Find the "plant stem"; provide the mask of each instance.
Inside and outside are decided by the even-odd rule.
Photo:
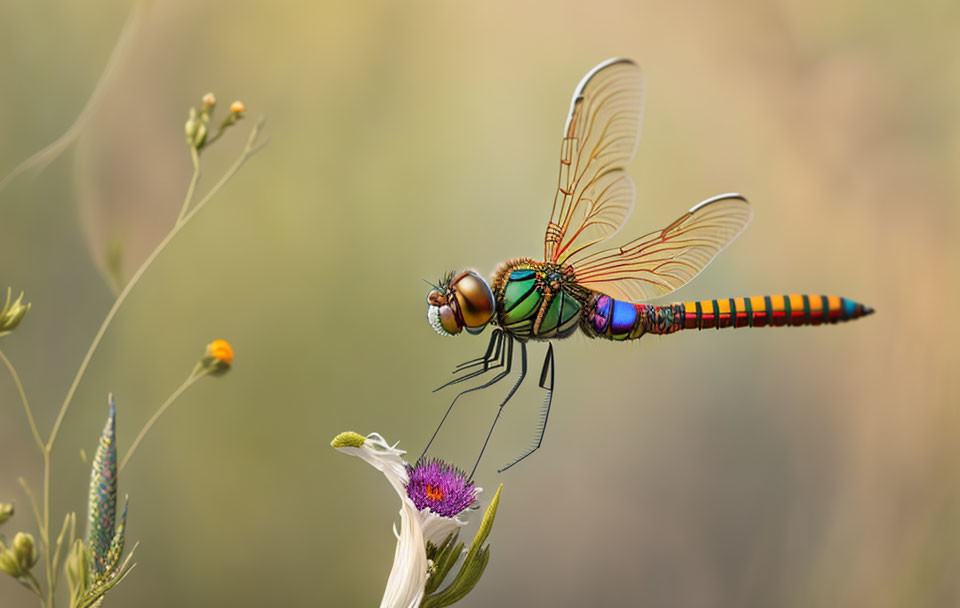
[[[25,577],[29,584],[25,585],[32,590],[41,600],[41,604],[45,605],[43,601],[43,595],[38,582],[34,575],[32,573],[28,572]]]
[[[195,207],[194,211],[199,209],[218,193],[221,188],[236,174],[245,162],[266,146],[269,140],[265,141],[260,144],[256,143],[261,129],[266,120],[261,117],[255,124],[251,131],[246,144],[240,156],[221,178]]]
[[[193,172],[182,207],[175,223],[179,225],[183,220],[188,210],[200,177],[200,170],[199,153],[196,147],[190,145],[190,154],[193,167]]]
[[[255,145],[263,121],[261,120],[252,129],[246,146],[238,159],[215,186],[173,228],[136,271],[119,295],[101,325],[83,360],[63,402],[46,445],[47,450],[51,451],[68,408],[91,359],[113,319],[131,291],[154,261],[187,223],[197,214],[240,168],[246,161],[262,148],[266,144]]]
[[[43,516],[40,533],[45,545],[48,591],[47,601],[43,604],[48,608],[54,608],[55,601],[54,588],[55,576],[52,570],[49,537],[51,481],[50,461],[53,447],[68,409],[90,362],[112,321],[132,290],[157,258],[189,221],[199,213],[220,189],[228,182],[244,163],[266,145],[256,143],[264,119],[260,119],[252,128],[247,143],[240,156],[211,191],[190,210],[180,217],[171,230],[141,265],[121,291],[99,328],[82,361],[59,410],[49,437],[42,449],[44,458]],[[189,204],[195,184],[193,179],[185,201],[185,209]],[[189,378],[183,390],[193,382]],[[195,170],[195,180],[199,175]]]
[[[178,398],[195,382],[200,378],[208,374],[210,371],[205,370],[198,372],[194,371],[190,375],[163,403],[143,427],[123,458],[119,466],[118,473],[123,471],[125,467],[146,435],[157,421],[173,403]]]
[[[19,476],[18,481],[31,503],[36,521],[37,521],[38,528],[42,528],[42,517],[35,496],[27,483],[25,478]]]
[[[54,583],[55,573],[53,572],[49,529],[50,513],[50,484],[51,462],[51,450],[49,445],[44,450],[44,484],[43,507],[43,526],[41,530],[41,535],[45,549],[44,553],[46,572],[48,599],[46,604],[48,608],[54,608],[55,604],[55,594]]]
[[[7,367],[19,392],[22,403],[26,413],[31,431],[37,444],[41,451],[45,451],[45,445],[41,437],[21,380],[15,368],[11,362],[1,350],[0,357]]]

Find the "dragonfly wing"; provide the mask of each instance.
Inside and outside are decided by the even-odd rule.
[[[597,66],[586,75],[574,92],[561,146],[560,172],[551,217],[545,236],[545,262],[562,263],[572,255],[616,233],[632,212],[635,196],[633,182],[623,169],[634,156],[639,141],[643,104],[643,75],[639,67],[631,59],[610,59]]]
[[[671,293],[690,281],[744,230],[752,217],[752,210],[746,199],[738,194],[725,194],[705,200],[662,230],[645,235],[618,248],[598,252],[571,262],[578,284],[621,300],[637,302],[659,297]]]

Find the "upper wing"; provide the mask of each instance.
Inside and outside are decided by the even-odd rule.
[[[744,230],[752,217],[752,210],[746,199],[738,194],[724,194],[703,201],[663,230],[648,234],[619,248],[598,252],[570,263],[578,284],[622,300],[637,302],[662,296],[678,289],[692,279]]]
[[[551,218],[546,231],[544,261],[562,263],[573,254],[616,233],[632,212],[635,196],[633,181],[622,169],[633,157],[639,140],[643,103],[643,76],[639,67],[629,59],[615,58],[598,65],[585,76],[574,92],[561,146],[560,173]]]

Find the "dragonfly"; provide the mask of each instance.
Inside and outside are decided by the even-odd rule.
[[[521,257],[505,261],[495,270],[489,283],[474,270],[447,273],[429,292],[427,318],[438,335],[480,334],[488,325],[493,327],[484,355],[456,366],[455,377],[436,391],[498,371],[483,383],[456,394],[423,452],[423,459],[460,396],[491,387],[508,377],[519,363],[519,375],[499,405],[471,475],[471,479],[505,407],[527,376],[527,345],[531,340],[548,342],[538,384],[546,393],[534,442],[499,472],[509,469],[541,448],[554,393],[555,365],[553,343],[579,332],[587,337],[622,342],[636,340],[648,334],[663,335],[689,330],[819,325],[852,320],[871,314],[873,309],[850,299],[829,295],[797,294],[714,299],[658,305],[647,301],[670,294],[692,280],[745,229],[754,214],[746,199],[738,193],[721,194],[700,202],[667,226],[607,250],[595,247],[621,230],[635,206],[635,184],[624,168],[634,157],[640,136],[644,96],[644,79],[640,67],[630,59],[614,58],[599,64],[586,74],[574,91],[560,146],[559,178],[545,235],[543,260]]]

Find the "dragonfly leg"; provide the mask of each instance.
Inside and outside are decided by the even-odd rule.
[[[529,448],[519,457],[503,468],[498,470],[498,474],[512,467],[530,455],[541,447],[550,411],[554,387],[555,366],[553,348],[552,344],[549,344],[547,352],[541,372],[539,386],[547,392],[542,409],[542,418],[538,427],[536,443]]]
[[[494,347],[492,355],[488,357],[484,357],[482,367],[448,382],[433,390],[433,392],[437,392],[449,386],[472,379],[494,369],[502,367],[503,363],[503,345],[506,334],[501,333],[492,338],[491,343]],[[494,361],[498,362],[491,366]],[[490,351],[489,345],[487,350]],[[453,373],[457,373],[456,369]]]
[[[489,430],[487,435],[469,478],[472,479],[490,439],[492,435],[494,428],[500,417],[503,409],[506,404],[514,395],[525,378],[527,371],[527,357],[526,344],[520,341],[521,365],[520,374],[515,383],[499,406],[494,420]]]
[[[496,339],[502,330],[496,327],[492,332],[486,352],[483,356],[466,361],[456,366],[452,373],[455,374],[466,369],[477,365],[481,365],[489,361],[498,357],[497,353],[491,357],[495,344],[498,344]]]
[[[460,392],[455,396],[441,420],[438,426],[417,462],[423,459],[459,398],[465,394],[484,389],[498,382],[504,378],[510,373],[512,365],[512,357],[514,340],[510,335],[502,334],[505,344],[500,353],[500,360],[494,368],[505,367],[504,371],[498,373],[495,377],[483,384]]]

